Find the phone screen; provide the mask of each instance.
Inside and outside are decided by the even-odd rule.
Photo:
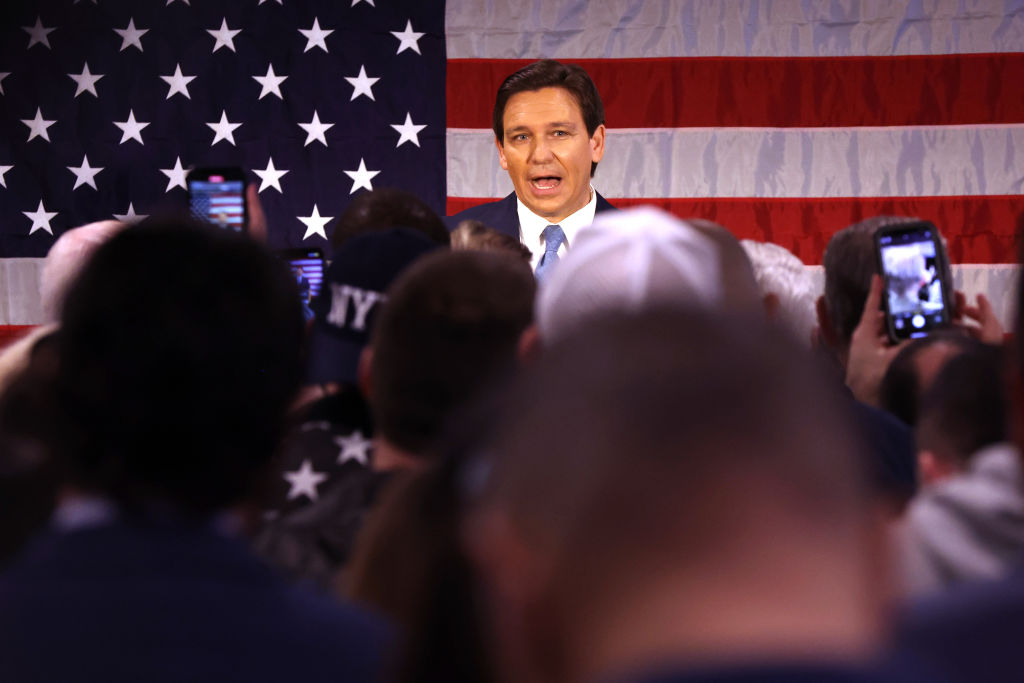
[[[290,249],[277,252],[282,258],[287,261],[298,286],[300,299],[306,319],[311,321],[314,316],[311,306],[312,302],[319,294],[323,286],[324,272],[324,259],[323,252],[317,248],[310,249]]]
[[[213,174],[200,178],[189,178],[190,206],[193,215],[199,219],[229,230],[241,232],[245,229],[245,193],[244,180],[229,178],[223,175]]]
[[[934,227],[929,225],[883,231],[877,238],[880,263],[886,285],[885,293],[890,336],[897,340],[925,336],[934,329],[950,322],[945,289],[943,285],[943,270],[937,245],[938,235]]]

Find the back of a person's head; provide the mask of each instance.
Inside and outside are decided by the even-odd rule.
[[[696,228],[653,206],[600,214],[592,225],[580,231],[573,247],[541,283],[537,303],[537,325],[541,337],[546,345],[567,335],[590,319],[614,312],[636,312],[659,306],[691,307],[695,305],[716,308],[726,306],[727,276],[717,243]]]
[[[513,389],[503,424],[490,447],[494,455],[481,509],[502,509],[526,545],[552,568],[540,627],[557,649],[561,638],[571,641],[561,654],[570,660],[581,655],[583,633],[638,606],[633,600],[656,600],[657,589],[667,588],[664,600],[687,598],[698,611],[726,595],[752,595],[775,583],[773,590],[807,606],[810,593],[855,610],[866,565],[860,564],[866,510],[864,481],[854,454],[854,440],[836,401],[792,340],[755,316],[735,317],[663,309],[593,321],[550,348]],[[697,650],[715,640],[730,653],[744,650],[743,624],[762,623],[771,610],[786,610],[770,598],[755,605],[740,602],[715,617],[715,634],[686,645]],[[819,571],[832,572],[832,588],[822,593],[800,582]],[[815,619],[845,620],[848,614],[829,614],[823,605]],[[779,648],[792,646],[784,627],[779,626]],[[579,661],[570,661],[569,670],[578,674]],[[651,624],[635,624],[649,635]]]
[[[880,407],[899,418],[906,424],[913,427],[917,424],[923,394],[929,389],[937,374],[948,361],[959,354],[977,347],[979,343],[959,330],[942,330],[912,341],[902,348],[892,360],[883,377],[879,391]]]
[[[117,235],[98,249],[65,300],[56,346],[58,369],[52,388],[57,453],[67,466],[71,482],[80,488],[110,497],[130,507],[147,505],[153,498],[202,515],[240,500],[276,446],[288,403],[293,398],[299,375],[303,322],[293,279],[280,261],[251,239],[171,217],[147,221]]]
[[[816,323],[815,303],[818,293],[806,266],[797,256],[782,246],[769,242],[760,242],[752,240],[742,240],[741,245],[749,258],[761,297],[775,297],[777,307],[774,317],[791,331],[798,341],[809,343]]]
[[[394,188],[379,188],[356,196],[346,208],[335,224],[331,236],[332,249],[336,249],[352,237],[365,232],[390,229],[396,227],[407,227],[421,232],[440,245],[449,245],[449,234],[442,220],[432,208],[414,194]]]
[[[956,469],[964,469],[972,455],[982,448],[1005,440],[1008,435],[1007,422],[1008,408],[1004,387],[1004,355],[1001,348],[974,342],[942,367],[921,399],[917,426],[915,433],[918,450],[932,453]]]
[[[48,252],[40,272],[40,300],[47,322],[54,322],[59,316],[63,299],[75,277],[87,261],[96,248],[127,225],[118,221],[108,220],[88,224],[64,232],[54,243]]]
[[[565,478],[578,481],[613,472],[663,467],[680,506],[695,501],[711,479],[737,477],[792,489],[790,503],[847,513],[860,493],[861,474],[849,452],[854,441],[842,419],[836,416],[834,396],[819,381],[816,364],[801,357],[789,338],[769,328],[756,316],[730,316],[704,311],[657,307],[644,312],[612,314],[593,319],[550,348],[516,386],[494,447],[498,453],[494,481],[499,498],[550,530],[547,505],[561,505],[572,497]],[[660,482],[644,481],[656,493]]]
[[[523,259],[529,264],[532,256],[531,252],[516,238],[496,230],[477,220],[467,219],[460,222],[451,233],[450,237],[452,249],[457,251],[468,250],[504,252]]]
[[[436,253],[423,257],[399,278],[388,293],[389,298],[372,335],[372,386],[370,399],[376,431],[393,444],[412,454],[423,454],[441,434],[446,419],[457,406],[476,397],[490,382],[513,364],[520,335],[532,320],[535,280],[526,262],[504,254],[465,251]]]
[[[920,219],[898,216],[874,216],[853,224],[835,233],[828,243],[823,259],[825,277],[824,299],[834,335],[841,346],[847,346],[860,319],[870,286],[871,276],[879,272],[874,244],[874,235],[880,228],[914,222]]]

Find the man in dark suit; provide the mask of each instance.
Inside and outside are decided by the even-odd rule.
[[[492,122],[500,164],[509,174],[515,190],[504,199],[470,208],[446,219],[450,231],[463,219],[474,219],[520,240],[533,254],[532,266],[540,273],[571,246],[578,230],[592,222],[596,212],[615,208],[592,188],[591,179],[604,153],[605,122],[603,105],[594,83],[581,67],[541,59],[507,77],[497,92]]]
[[[367,681],[376,680],[389,631],[375,618],[289,586],[251,554],[243,536],[252,502],[273,456],[299,382],[304,325],[295,281],[285,266],[252,239],[203,226],[160,220],[122,231],[96,251],[64,301],[57,338],[0,400],[0,459],[15,450],[44,456],[64,473],[63,489],[52,523],[0,577],[0,680],[9,681]]]

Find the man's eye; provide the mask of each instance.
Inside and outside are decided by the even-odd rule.
[[[528,138],[526,134],[518,134],[514,136],[513,135],[513,140],[516,141],[524,141]]]

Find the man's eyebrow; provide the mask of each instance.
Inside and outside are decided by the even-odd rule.
[[[577,127],[577,124],[571,121],[566,121],[562,122],[552,122],[546,125],[548,129],[557,128],[568,128],[573,129]]]

